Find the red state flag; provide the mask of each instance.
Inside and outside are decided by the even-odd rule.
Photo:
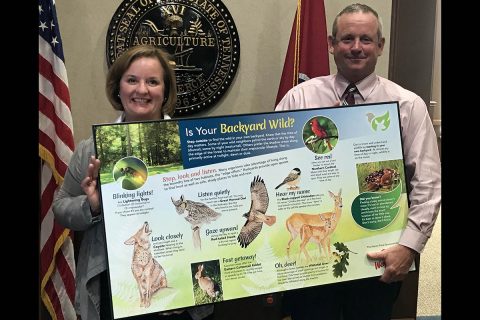
[[[312,78],[329,74],[329,69],[328,48],[325,9],[323,0],[298,0],[296,15],[293,25],[286,56],[280,84],[278,91],[275,105],[277,105],[287,92],[291,88],[302,82]]]

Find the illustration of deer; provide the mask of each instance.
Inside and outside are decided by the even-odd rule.
[[[329,233],[332,228],[332,221],[336,221],[334,215],[330,218],[324,218],[321,216],[319,217],[326,222],[324,226],[313,226],[305,224],[301,227],[300,232],[300,236],[301,242],[299,256],[303,252],[308,262],[311,259],[310,256],[305,248],[308,242],[313,242],[317,244],[319,249],[319,258],[322,253],[322,246],[324,252],[327,252],[327,244],[325,240]]]
[[[325,246],[328,250],[328,257],[331,257],[330,240],[330,236],[336,228],[341,216],[343,204],[341,194],[341,188],[337,195],[328,190],[329,195],[334,201],[334,208],[330,211],[317,214],[293,213],[286,221],[286,227],[290,234],[290,239],[287,245],[287,255],[289,258],[290,247],[292,242],[300,232],[303,225],[315,226],[316,227],[325,227],[329,220],[330,225],[323,240],[325,244],[321,244],[325,251]]]

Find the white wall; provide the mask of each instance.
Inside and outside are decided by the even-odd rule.
[[[220,102],[204,113],[194,116],[203,116],[272,111],[279,84],[297,3],[295,0],[222,0],[233,18],[240,36],[241,55],[239,67],[234,81]],[[106,33],[112,16],[122,0],[101,1],[93,0],[70,1],[66,0],[56,0],[57,12],[63,43],[70,90],[75,142],[84,139],[91,135],[91,124],[109,122],[113,121],[117,115],[106,99],[104,91],[104,83],[107,70],[105,51]],[[377,0],[362,1],[371,6],[383,17],[384,31],[387,41],[386,49],[377,66],[377,73],[387,78],[388,72],[389,39],[390,29],[391,1]],[[325,0],[328,31],[337,13],[353,1],[337,0]],[[333,60],[330,65],[331,72],[335,72]]]

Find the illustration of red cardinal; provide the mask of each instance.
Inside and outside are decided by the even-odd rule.
[[[314,118],[310,123],[312,131],[315,135],[317,139],[325,139],[323,140],[327,143],[329,150],[332,150],[332,147],[330,143],[329,139],[325,138],[329,136],[325,128],[319,124],[318,119],[316,118]]]

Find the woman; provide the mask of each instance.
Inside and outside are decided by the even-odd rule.
[[[76,310],[83,320],[112,319],[108,293],[105,233],[101,214],[99,193],[97,187],[97,180],[100,162],[95,156],[93,137],[90,138],[79,143],[72,157],[62,185],[54,200],[53,209],[56,220],[61,224],[75,231],[84,231],[83,239],[80,247],[76,269]],[[113,107],[123,113],[116,122],[169,119],[174,113],[177,97],[175,75],[169,61],[168,54],[155,47],[142,45],[131,48],[118,57],[108,71],[106,85],[106,94]],[[170,320],[191,319],[196,320],[212,318],[213,306],[208,305],[184,310],[142,316],[137,319],[161,319]]]

